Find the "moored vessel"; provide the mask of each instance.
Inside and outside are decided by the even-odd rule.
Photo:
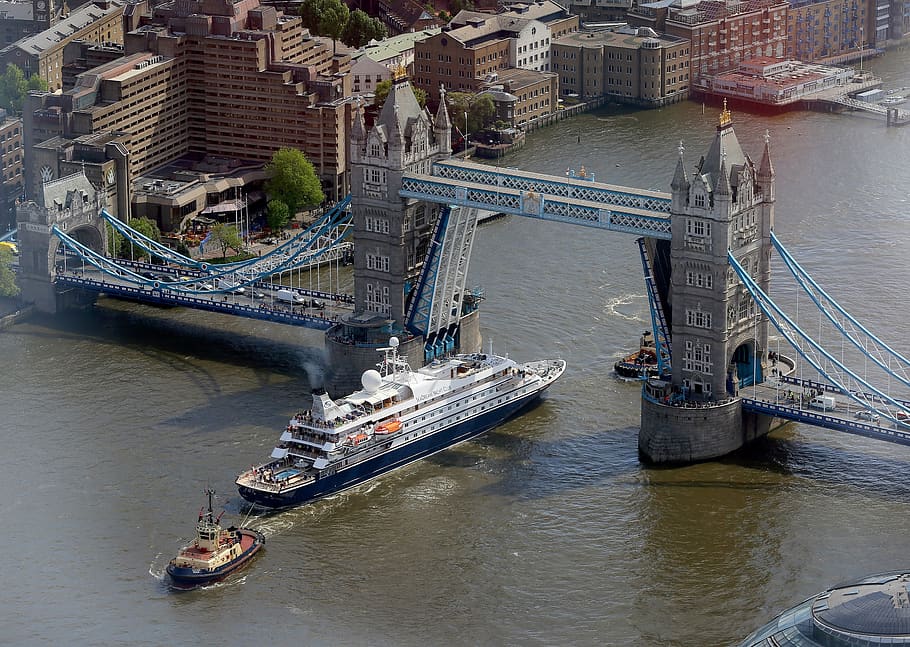
[[[176,588],[187,589],[219,581],[250,561],[266,542],[263,533],[251,529],[231,527],[225,529],[220,526],[220,514],[216,519],[213,514],[212,501],[214,490],[207,488],[208,502],[208,510],[200,510],[196,528],[196,535],[193,543],[181,548],[175,558],[170,561],[166,570]]]
[[[562,360],[542,360],[520,364],[506,357],[480,353],[459,355],[437,360],[422,368],[411,371],[405,357],[397,355],[398,340],[392,337],[388,348],[379,349],[385,355],[377,370],[367,370],[362,377],[362,389],[336,401],[321,389],[314,390],[311,408],[293,416],[267,462],[240,474],[236,480],[240,494],[247,500],[272,509],[300,505],[343,490],[474,437],[506,421],[537,400],[543,391],[562,375],[567,364]]]

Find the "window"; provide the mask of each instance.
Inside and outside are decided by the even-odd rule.
[[[712,320],[711,313],[702,311],[700,308],[696,310],[686,310],[686,317],[687,325],[693,327],[709,329],[711,328]]]
[[[711,223],[702,220],[692,219],[687,219],[686,224],[686,232],[688,236],[707,237],[711,237]]]

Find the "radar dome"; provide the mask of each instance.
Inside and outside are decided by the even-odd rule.
[[[400,342],[398,338],[394,336],[389,338],[389,346],[393,348],[397,348],[398,347]]]
[[[372,393],[378,390],[382,382],[382,378],[379,372],[373,369],[371,369],[364,372],[361,380],[363,388],[368,392]]]

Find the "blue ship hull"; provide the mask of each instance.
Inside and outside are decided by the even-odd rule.
[[[248,501],[270,508],[284,508],[301,505],[355,486],[361,483],[475,437],[501,424],[536,402],[543,390],[523,397],[499,408],[489,411],[418,440],[346,468],[340,469],[333,474],[317,478],[315,482],[281,492],[269,492],[238,485],[240,495]]]
[[[172,563],[167,566],[166,571],[170,577],[175,588],[184,589],[189,589],[220,581],[249,562],[258,552],[265,542],[265,537],[257,531],[244,530],[242,531],[254,537],[253,545],[232,561],[214,569],[196,569],[185,567],[178,567]]]

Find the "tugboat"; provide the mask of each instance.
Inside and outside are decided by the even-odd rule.
[[[196,528],[196,536],[193,543],[180,549],[176,557],[170,561],[166,570],[176,588],[187,589],[219,581],[251,560],[265,543],[264,534],[251,529],[231,527],[224,529],[220,526],[221,513],[215,519],[212,506],[213,489],[205,489],[208,499],[208,511],[200,510]]]
[[[620,377],[630,379],[644,379],[657,376],[659,373],[656,349],[654,344],[652,332],[645,330],[640,339],[639,350],[624,357],[614,364],[614,370]]]

